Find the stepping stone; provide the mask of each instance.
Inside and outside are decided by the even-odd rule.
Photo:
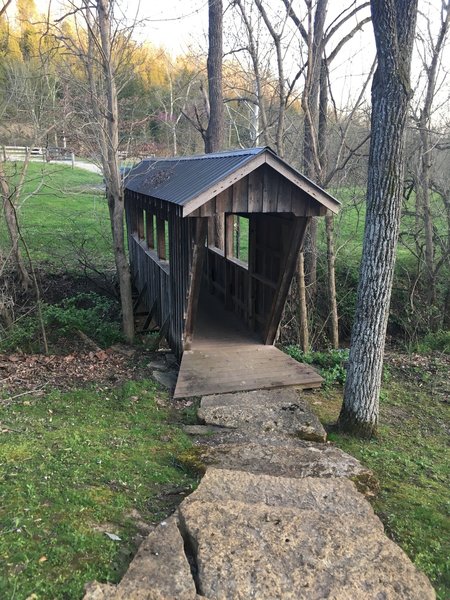
[[[270,406],[297,403],[301,401],[303,404],[307,404],[300,396],[299,392],[293,388],[276,388],[268,390],[258,390],[243,392],[239,392],[220,394],[216,394],[202,397],[201,402],[201,407],[206,408],[222,406],[238,406],[242,407],[249,406]]]
[[[183,431],[187,434],[196,437],[211,436],[217,433],[223,433],[224,428],[215,426],[201,425],[187,425],[183,427]]]
[[[209,467],[198,487],[189,497],[184,500],[184,505],[197,501],[221,503],[231,499],[250,505],[263,503],[272,507],[276,506],[321,512],[338,515],[346,515],[350,518],[363,518],[382,531],[383,527],[381,521],[376,517],[370,504],[357,490],[353,482],[345,478],[331,478],[323,479],[307,477],[302,479],[277,477],[261,474],[256,474],[240,471],[234,471]]]
[[[121,582],[116,586],[104,585],[93,582],[87,586],[86,593],[83,600],[193,600],[197,598],[195,585],[190,566],[184,550],[184,541],[180,533],[176,516],[172,516],[161,524],[144,540]]]
[[[197,501],[183,503],[180,507],[180,526],[189,547],[193,549],[198,593],[212,600],[247,600],[252,597],[261,600],[322,600],[327,597],[337,600],[385,598],[391,600],[430,600],[436,597],[426,577],[417,570],[400,548],[386,537],[379,525],[362,517],[324,513],[314,510],[301,510],[289,507],[272,507],[265,504],[248,504],[232,500],[216,502]]]
[[[206,466],[213,466],[220,469],[244,471],[256,474],[260,473],[277,477],[299,478],[310,477],[345,477],[354,481],[359,491],[371,495],[378,488],[378,483],[372,472],[361,464],[358,460],[330,444],[318,444],[299,441],[295,444],[289,443],[286,439],[283,444],[272,445],[271,443],[265,444],[263,439],[256,441],[231,444],[224,443],[217,446],[202,446],[200,455],[196,459]]]
[[[307,440],[322,442],[326,441],[326,433],[320,422],[307,403],[299,397],[295,390],[287,388],[288,389],[263,390],[257,391],[209,396],[202,398],[201,405],[198,414],[199,419],[207,424],[231,428],[254,429],[265,432],[270,431],[297,436]]]
[[[158,383],[167,389],[171,391],[175,389],[176,384],[178,375],[178,371],[174,370],[170,370],[168,371],[153,371],[152,376]]]

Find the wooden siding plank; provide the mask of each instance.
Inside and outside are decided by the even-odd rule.
[[[266,170],[268,171],[267,180],[268,212],[273,213],[277,213],[277,205],[280,182],[281,177],[277,172],[270,168],[266,166]]]
[[[282,213],[290,213],[292,210],[292,184],[287,180],[283,177],[280,177],[280,184],[278,189],[277,208],[277,212]]]
[[[216,209],[218,213],[223,213],[232,212],[232,187],[229,188],[220,193],[216,197]]]
[[[244,212],[245,214],[248,210],[248,178],[246,177],[237,182],[233,185],[232,196],[232,212],[235,213]]]
[[[262,212],[262,198],[263,180],[261,167],[248,175],[248,212],[251,213]]]
[[[265,166],[264,166],[262,178],[263,178],[262,197],[262,213],[266,213],[270,212],[270,207],[269,194],[270,190],[269,185],[269,176],[270,178],[269,169]]]

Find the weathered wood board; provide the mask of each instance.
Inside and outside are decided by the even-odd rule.
[[[242,344],[221,346],[218,340],[216,345],[201,345],[196,349],[184,352],[174,396],[174,398],[188,397],[239,391],[276,388],[290,386],[306,389],[320,387],[323,380],[311,366],[299,363],[275,347],[267,345]]]

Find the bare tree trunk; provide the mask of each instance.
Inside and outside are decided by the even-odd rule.
[[[219,151],[223,148],[224,126],[223,89],[222,78],[223,46],[223,5],[222,0],[209,0],[208,6],[209,24],[209,41],[207,65],[208,85],[208,94],[209,114],[208,125],[204,136],[205,146],[205,152],[210,153]],[[214,217],[214,223],[216,243],[219,248],[224,248],[224,222],[223,215],[218,215]]]
[[[372,87],[372,131],[369,160],[366,220],[355,319],[352,332],[349,363],[343,403],[338,423],[341,429],[367,437],[373,436],[377,429],[384,349],[399,229],[404,171],[404,135],[411,91],[410,84],[410,68],[417,13],[417,0],[371,0],[372,20],[377,48],[378,64]]]
[[[334,243],[334,218],[332,214],[325,216],[327,247],[327,265],[328,293],[330,306],[331,322],[331,334],[332,345],[335,349],[339,348],[339,335],[338,316],[336,292],[335,269],[335,263],[336,259]]]
[[[326,237],[327,247],[327,276],[329,307],[331,318],[331,339],[333,348],[339,348],[339,338],[338,311],[336,293],[335,264],[336,260],[334,238],[334,215],[328,214],[325,218]],[[328,171],[328,146],[327,142],[328,124],[328,70],[326,58],[322,58],[320,72],[319,114],[318,125],[318,150],[322,176],[319,181],[323,186],[323,175]]]
[[[243,21],[247,31],[248,43],[248,50],[252,62],[255,79],[255,93],[257,105],[257,118],[255,117],[255,145],[258,145],[260,137],[262,136],[264,145],[269,145],[268,136],[268,122],[262,87],[261,75],[259,61],[257,40],[255,38],[252,25],[243,5],[242,0],[235,0],[235,4],[239,7]]]
[[[299,301],[299,328],[301,349],[305,352],[309,352],[309,335],[308,318],[306,296],[305,276],[304,267],[304,255],[301,251],[298,258],[297,270]]]
[[[319,114],[319,98],[322,61],[325,43],[324,31],[328,0],[317,0],[314,17],[312,13],[313,9],[312,3],[308,1],[308,63],[306,80],[302,98],[302,106],[304,114],[303,165],[303,171],[306,176],[316,181],[322,174],[322,166],[319,161],[320,152],[318,148]],[[313,218],[310,225],[306,243],[307,252],[305,252],[306,274],[308,285],[308,293],[310,304],[314,304],[317,291],[317,218]]]
[[[7,228],[11,244],[11,259],[14,270],[18,277],[20,285],[23,291],[27,291],[31,285],[31,279],[26,268],[21,254],[20,245],[20,235],[14,198],[18,196],[22,187],[27,169],[29,155],[27,155],[25,162],[23,166],[19,184],[15,192],[11,192],[3,167],[3,164],[0,160],[0,191],[3,201],[3,209]]]
[[[277,60],[278,82],[278,109],[276,133],[276,148],[277,152],[280,157],[284,157],[284,141],[286,105],[286,85],[283,60],[283,52],[281,43],[282,37],[282,33],[278,33],[274,28],[264,7],[260,0],[255,0],[256,5],[273,40],[275,47]]]
[[[102,65],[105,81],[105,88],[107,101],[106,122],[107,141],[106,156],[101,156],[104,163],[104,171],[107,184],[107,195],[111,224],[115,262],[118,277],[121,303],[123,332],[126,340],[130,343],[134,340],[134,322],[131,281],[129,266],[125,250],[124,227],[124,205],[123,188],[118,161],[119,137],[119,122],[117,93],[112,59],[111,42],[111,3],[107,0],[97,0],[97,9],[102,55]]]
[[[425,260],[428,303],[432,306],[436,303],[436,279],[434,257],[433,222],[430,201],[430,173],[432,165],[432,148],[430,136],[432,106],[435,94],[439,61],[450,24],[450,3],[443,3],[441,24],[436,43],[430,40],[431,51],[431,61],[429,65],[423,64],[427,79],[427,83],[425,99],[418,122],[420,141],[420,157],[419,176],[416,181],[416,217],[423,216],[425,240]]]
[[[209,94],[209,117],[208,126],[206,131],[205,148],[205,153],[216,152],[223,149],[224,123],[224,114],[222,84],[223,37],[222,25],[223,23],[223,11],[222,0],[209,0],[209,44],[207,64],[208,86]]]

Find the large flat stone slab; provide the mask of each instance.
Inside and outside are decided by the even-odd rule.
[[[157,527],[142,543],[128,570],[118,586],[104,585],[94,582],[87,587],[84,600],[195,600],[197,596],[195,584],[191,572],[190,565],[184,551],[184,540],[179,531],[177,518],[172,516]]]
[[[383,526],[368,502],[357,490],[353,482],[345,478],[331,478],[323,479],[307,477],[302,479],[279,477],[262,474],[254,474],[242,471],[234,471],[209,467],[198,488],[189,497],[184,500],[184,505],[198,501],[219,503],[223,501],[233,500],[251,505],[256,504],[265,504],[272,507],[281,507],[294,508],[300,510],[312,510],[325,513],[365,519],[383,532]]]
[[[299,391],[293,388],[276,388],[268,390],[259,390],[211,395],[202,397],[201,402],[201,408],[207,408],[221,406],[238,406],[242,407],[251,406],[274,406],[280,404],[292,404],[300,401],[304,402],[300,395]]]
[[[263,390],[241,393],[215,395],[202,398],[201,405],[198,411],[198,418],[207,424],[230,428],[253,429],[265,432],[271,431],[283,434],[294,435],[307,440],[322,442],[326,441],[326,433],[320,422],[307,403],[292,389]]]
[[[215,446],[202,446],[199,452],[198,461],[206,466],[214,466],[222,469],[244,471],[255,474],[264,474],[279,477],[297,478],[312,477],[345,477],[354,481],[359,491],[370,493],[377,489],[378,483],[372,472],[361,464],[358,460],[330,444],[318,444],[299,441],[294,445],[285,440],[283,444],[250,442],[244,439],[241,443],[225,443]]]
[[[260,600],[322,600],[326,598],[337,600],[369,599],[410,600],[430,600],[435,598],[434,591],[425,576],[418,572],[400,548],[388,539],[378,527],[364,517],[359,518],[284,507],[271,507],[264,504],[249,504],[233,501],[210,502],[196,501],[183,503],[180,507],[180,522],[184,535],[195,550],[197,569],[198,593],[212,600],[246,600],[253,598]]]

